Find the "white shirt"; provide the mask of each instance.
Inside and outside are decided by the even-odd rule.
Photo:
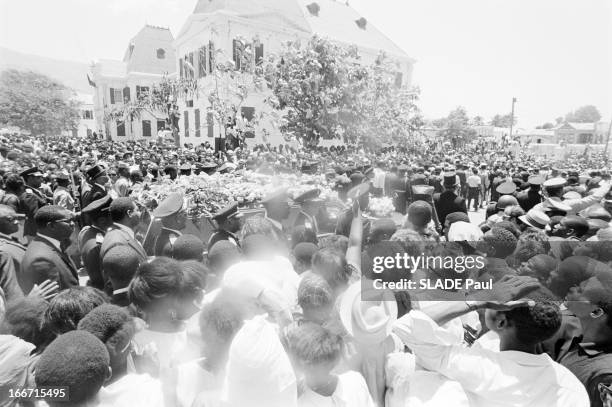
[[[477,347],[467,348],[456,344],[456,338],[440,327],[428,316],[422,312],[413,310],[395,322],[394,331],[415,354],[419,364],[427,369],[440,373],[450,379],[459,382],[464,388],[472,406],[479,407],[510,407],[527,406],[586,407],[590,405],[589,398],[583,385],[568,369],[555,362],[546,354],[536,355],[518,351],[509,351],[495,352]]]
[[[164,399],[161,382],[153,378],[147,374],[128,374],[115,382],[102,388],[98,394],[99,407],[160,407],[164,407]]]
[[[479,175],[475,175],[473,174],[467,178],[467,183],[469,186],[470,187],[474,188],[480,186],[482,181]]]
[[[376,407],[369,393],[368,388],[364,379],[360,374],[354,371],[349,371],[339,375],[337,386],[333,394],[328,397],[321,395],[308,388],[304,392],[298,399],[298,407]]]
[[[381,169],[377,168],[373,170],[374,174],[374,178],[372,184],[374,188],[384,188],[384,184],[386,172]]]

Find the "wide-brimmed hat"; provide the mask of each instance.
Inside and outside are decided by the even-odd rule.
[[[532,227],[543,230],[550,222],[550,218],[543,212],[539,210],[533,209],[529,211],[524,215],[518,217],[524,223]]]
[[[341,299],[340,308],[340,316],[342,324],[349,334],[358,342],[363,344],[374,345],[379,344],[385,340],[390,333],[394,323],[397,318],[397,304],[394,296],[391,291],[376,290],[367,285],[368,281],[363,282],[364,290],[362,293],[362,281],[356,281],[346,290]]]

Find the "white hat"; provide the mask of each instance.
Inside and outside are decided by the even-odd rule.
[[[550,223],[550,219],[544,212],[535,209],[531,209],[524,215],[518,217],[524,223],[532,227],[543,230]]]
[[[451,242],[466,241],[469,243],[477,242],[482,238],[483,234],[482,230],[477,226],[473,224],[462,221],[451,223],[448,233],[448,240]]]
[[[371,281],[364,280],[355,282],[346,290],[342,296],[340,306],[340,316],[342,324],[350,335],[359,343],[375,345],[384,341],[391,332],[393,324],[397,318],[397,304],[394,296],[392,292],[388,290],[375,290],[369,285]],[[362,283],[365,289],[362,295]]]

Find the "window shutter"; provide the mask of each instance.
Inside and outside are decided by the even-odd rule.
[[[148,120],[144,120],[142,121],[143,137],[151,137],[151,122]]]
[[[117,137],[125,137],[125,123],[121,121],[118,121],[117,124]]]
[[[115,104],[114,92],[114,88],[111,87],[110,90],[110,102],[111,104]]]
[[[209,41],[208,52],[209,59],[208,57],[208,59],[209,73],[213,73],[215,66],[215,52],[214,43],[211,41]]]
[[[395,75],[395,86],[399,88],[402,86],[403,76],[404,75],[400,72],[397,72]]]
[[[232,45],[233,43],[233,59],[235,63],[235,70],[239,70],[240,68],[240,62],[239,49],[238,40],[234,39]]]
[[[141,87],[137,85],[136,88],[136,99],[138,100],[140,98],[141,92]]]
[[[207,124],[207,136],[211,138],[214,137],[214,128],[213,113],[209,112],[208,112],[206,116]]]
[[[188,54],[188,58],[190,65],[189,71],[190,71],[189,79],[195,79],[195,73],[194,56],[193,52],[191,52]]]
[[[129,102],[130,100],[130,89],[129,87],[125,87],[123,90],[123,98],[125,102]]]
[[[262,63],[263,59],[263,54],[264,50],[263,48],[263,44],[259,43],[255,48],[255,61],[256,65],[258,65]]]
[[[184,65],[183,60],[181,57],[179,60],[179,70],[180,78],[183,78],[184,76]]]
[[[201,137],[200,124],[200,111],[199,109],[195,109],[194,112],[194,117],[195,133],[195,137]]]
[[[188,138],[189,136],[189,122],[188,111],[184,111],[184,121],[185,137]]]
[[[198,54],[198,78],[202,78],[202,77],[206,76],[207,69],[206,64],[206,57],[207,51],[205,46],[204,46],[199,49]]]

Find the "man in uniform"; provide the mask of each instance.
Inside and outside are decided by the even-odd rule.
[[[183,195],[179,192],[169,194],[152,213],[154,217],[160,219],[162,226],[160,233],[155,240],[154,251],[154,256],[161,256],[172,257],[172,252],[174,244],[177,238],[182,235],[181,230],[185,228],[187,219],[186,211],[184,208],[184,200]]]
[[[53,204],[64,208],[70,211],[74,211],[75,207],[75,202],[73,197],[68,189],[70,182],[70,178],[68,174],[61,172],[56,175],[55,177],[57,184],[57,186],[53,193]]]
[[[609,182],[601,183],[599,188],[595,189],[591,195],[577,199],[569,199],[563,200],[564,187],[566,183],[565,178],[552,178],[547,180],[543,183],[544,191],[547,197],[543,202],[533,208],[546,212],[557,209],[564,211],[568,214],[576,214],[582,210],[587,208],[594,204],[601,202],[602,200],[610,190],[611,184]]]
[[[240,232],[241,224],[241,220],[243,217],[242,213],[238,211],[238,203],[232,203],[219,211],[212,218],[217,224],[217,229],[208,242],[207,246],[209,252],[214,244],[219,241],[226,240],[239,247],[239,240],[235,233]]]
[[[24,226],[24,236],[31,238],[36,235],[37,228],[34,220],[34,216],[38,209],[50,203],[47,198],[39,189],[42,183],[43,175],[36,166],[19,173],[25,179],[25,191],[20,196],[20,212],[25,214],[26,218]]]
[[[107,195],[106,186],[109,180],[105,169],[99,165],[95,165],[86,171],[87,178],[91,188],[83,193],[82,202],[82,206],[83,208],[87,206],[94,201],[99,199]]]
[[[95,201],[82,210],[82,214],[88,217],[90,225],[85,227],[79,232],[78,243],[82,263],[89,277],[88,285],[92,286],[101,290],[105,290],[107,281],[104,277],[102,269],[102,260],[100,256],[101,247],[108,228],[112,225],[109,210],[112,199],[109,194]]]
[[[4,205],[0,205],[0,252],[8,253],[11,257],[15,266],[15,270],[18,274],[21,268],[21,264],[26,248],[13,234],[17,232],[19,228],[19,217],[24,215],[18,215],[11,206]]]
[[[533,207],[542,202],[542,199],[540,187],[544,181],[541,176],[532,176],[528,178],[529,187],[527,190],[520,192],[517,196],[517,200],[522,209],[527,212],[533,208]]]
[[[274,191],[262,199],[262,204],[266,212],[266,217],[274,226],[278,234],[279,238],[285,236],[282,222],[287,219],[290,213],[289,200],[286,188],[282,188]]]
[[[320,190],[315,188],[307,191],[297,196],[294,200],[295,203],[300,205],[300,211],[294,224],[294,226],[303,226],[307,229],[313,231],[317,236],[318,232],[318,225],[316,217],[319,211],[321,201],[317,199],[320,194]]]

